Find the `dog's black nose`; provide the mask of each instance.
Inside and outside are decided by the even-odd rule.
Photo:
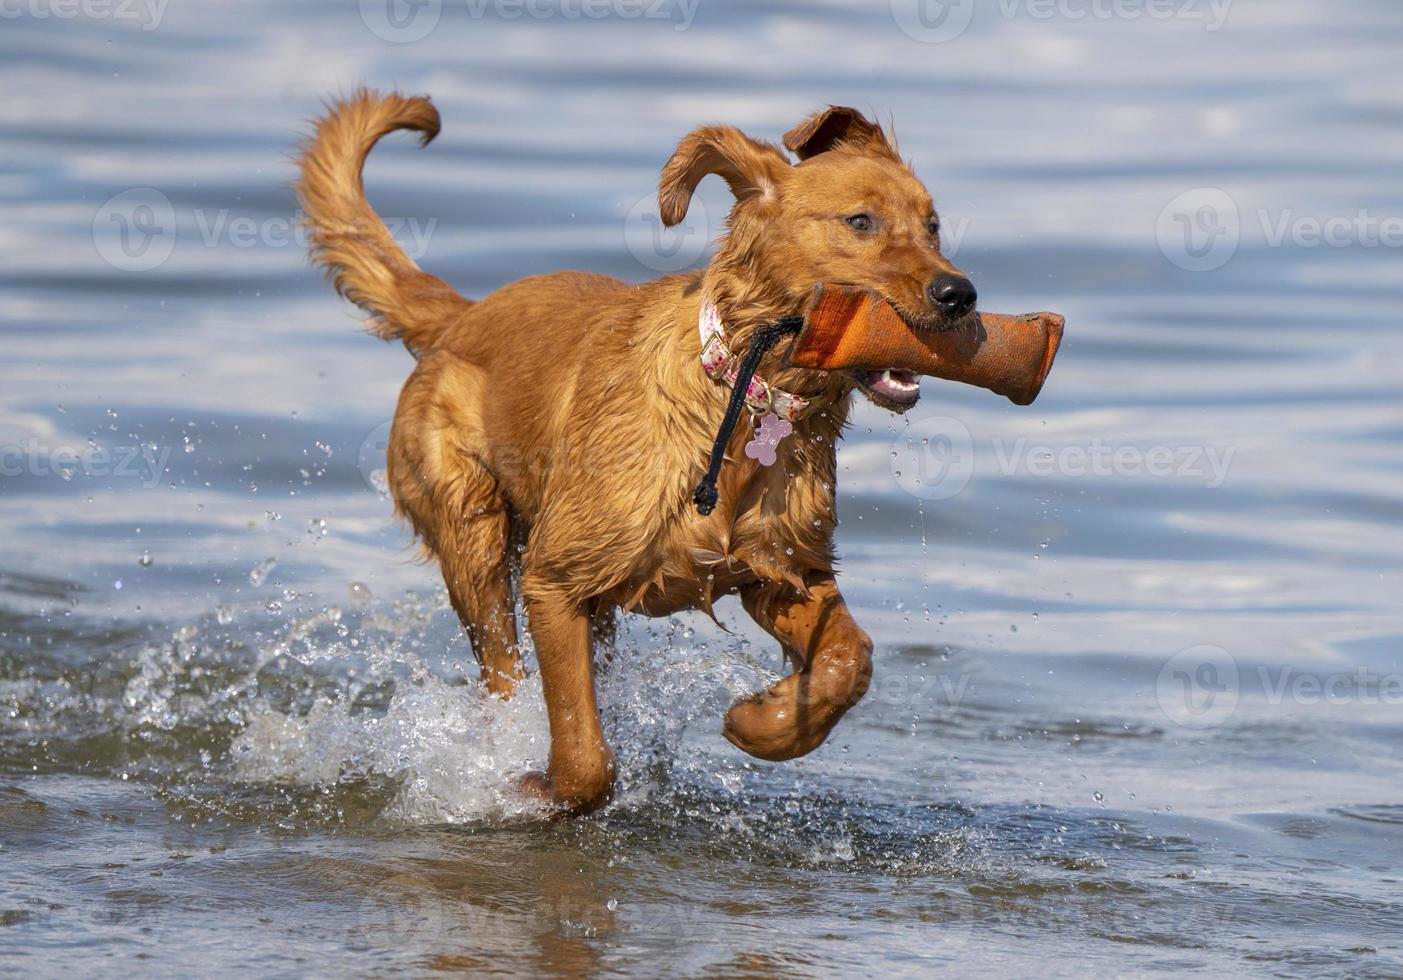
[[[978,296],[974,286],[966,277],[955,275],[947,275],[939,278],[930,284],[927,291],[928,297],[936,309],[952,319],[962,318],[975,309]]]

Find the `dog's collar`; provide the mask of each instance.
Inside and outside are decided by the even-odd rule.
[[[739,373],[742,359],[734,355],[727,341],[723,324],[716,304],[704,296],[699,312],[700,362],[707,376],[716,382],[732,388]],[[772,414],[791,423],[809,417],[824,406],[825,400],[821,398],[806,398],[784,391],[769,384],[757,374],[751,380],[746,392],[745,403],[750,412],[757,417]]]

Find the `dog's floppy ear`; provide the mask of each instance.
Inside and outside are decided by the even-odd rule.
[[[717,174],[725,180],[738,201],[775,194],[782,171],[792,166],[777,148],[754,140],[732,127],[704,127],[686,136],[663,169],[659,185],[660,215],[665,225],[672,226],[683,220],[696,187],[707,174]]]
[[[786,134],[783,141],[785,146],[803,160],[841,145],[865,148],[888,155],[894,155],[894,150],[881,128],[855,109],[839,106],[832,106],[816,114]]]

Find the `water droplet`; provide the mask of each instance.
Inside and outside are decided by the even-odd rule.
[[[249,581],[252,586],[260,586],[266,581],[269,574],[277,565],[277,558],[270,557],[265,559],[251,570],[249,576]]]

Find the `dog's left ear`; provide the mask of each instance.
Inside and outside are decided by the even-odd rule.
[[[868,149],[887,155],[895,156],[895,150],[880,127],[870,121],[861,113],[849,107],[831,106],[825,110],[816,114],[787,133],[783,140],[785,146],[803,160],[842,145]]]
[[[706,127],[695,131],[684,138],[664,168],[659,183],[660,215],[665,225],[672,226],[683,220],[696,187],[705,176],[714,173],[724,178],[738,201],[774,195],[784,172],[792,166],[779,150],[772,145],[755,141],[734,127]]]

